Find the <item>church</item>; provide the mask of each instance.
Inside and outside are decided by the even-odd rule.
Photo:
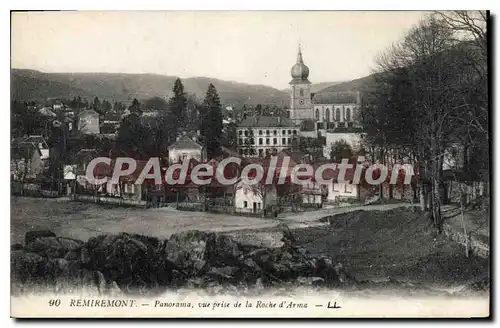
[[[362,133],[362,129],[360,117],[361,105],[361,97],[358,90],[355,97],[348,97],[337,102],[331,103],[321,103],[320,99],[316,99],[315,94],[311,92],[311,83],[308,78],[309,76],[309,68],[305,65],[302,54],[301,47],[299,46],[296,63],[291,69],[292,80],[290,82],[290,101],[289,118],[298,126],[300,126],[300,135],[303,137],[317,137],[322,136],[326,138],[326,144],[324,148],[324,156],[329,157],[331,146],[337,141],[342,139],[349,143],[354,150],[358,150],[361,146]]]

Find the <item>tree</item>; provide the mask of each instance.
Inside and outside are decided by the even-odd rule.
[[[341,139],[339,140],[334,142],[331,148],[330,157],[333,162],[337,162],[340,163],[342,159],[346,158],[350,160],[352,156],[353,152],[352,153],[352,148],[345,140]]]
[[[142,112],[141,105],[137,98],[134,98],[131,104],[128,109],[130,112],[131,113],[137,114],[138,116],[142,115]]]
[[[43,134],[47,135],[47,126],[50,122],[46,118],[42,116],[37,108],[33,105],[29,105],[25,102],[14,100],[11,104],[11,137],[19,137],[31,135],[39,135]]]
[[[174,85],[173,90],[173,95],[171,99],[170,97],[169,104],[169,108],[176,122],[176,126],[180,128],[185,128],[186,113],[187,105],[187,98],[181,79],[177,78]]]
[[[380,158],[384,161],[405,151],[419,166],[421,201],[425,199],[423,182],[429,183],[431,187],[429,208],[436,229],[441,230],[442,221],[440,209],[444,200],[443,157],[445,152],[470,126],[467,121],[477,122],[481,110],[475,111],[471,103],[479,103],[480,93],[476,85],[478,73],[467,54],[468,44],[455,38],[453,30],[435,16],[431,16],[410,31],[402,42],[395,45],[379,58],[378,63],[379,67],[374,95],[363,111],[363,119],[367,134],[368,146],[378,146],[381,151]]]
[[[101,113],[104,114],[105,114],[111,111],[112,110],[112,106],[110,102],[104,99],[101,105]]]
[[[92,109],[99,113],[101,112],[101,103],[98,97],[95,97],[92,104]]]
[[[147,99],[144,103],[145,110],[146,109],[151,110],[155,110],[162,111],[167,110],[168,106],[168,103],[163,98],[159,97],[154,97]]]
[[[203,102],[201,112],[202,120],[200,128],[201,135],[203,136],[207,151],[207,155],[211,157],[218,154],[220,150],[220,141],[223,127],[222,120],[222,116],[220,100],[216,89],[214,85],[210,84]]]

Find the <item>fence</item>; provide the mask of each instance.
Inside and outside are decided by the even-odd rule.
[[[29,183],[11,182],[11,195],[20,196],[31,197],[52,198],[56,198],[61,196],[58,190],[42,189],[41,184],[33,183]]]
[[[443,225],[443,233],[449,238],[465,247],[468,244],[470,251],[480,257],[485,258],[489,258],[489,247],[488,243],[484,242],[485,241],[480,240],[479,236],[473,232],[469,232],[467,236],[462,232],[455,230],[452,225],[445,222]]]
[[[70,196],[72,200],[84,202],[89,202],[99,204],[108,204],[122,206],[135,206],[146,207],[148,202],[141,200],[125,199],[116,197],[96,196],[74,194]]]

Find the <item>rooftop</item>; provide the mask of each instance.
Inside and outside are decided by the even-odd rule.
[[[168,147],[168,150],[175,149],[202,149],[202,146],[191,139],[187,136],[185,135]]]
[[[285,117],[265,116],[256,116],[247,118],[240,123],[237,127],[264,127],[262,128],[269,127],[295,127],[294,122],[289,119]]]

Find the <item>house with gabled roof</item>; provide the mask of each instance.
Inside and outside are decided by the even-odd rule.
[[[201,162],[204,159],[206,159],[206,150],[203,146],[186,135],[184,135],[176,139],[178,140],[168,147],[169,157],[169,164],[177,163],[181,162],[186,159],[194,159]]]
[[[13,140],[11,146],[11,177],[13,181],[23,181],[33,179],[42,174],[49,160],[49,146],[43,137],[39,135],[35,135]]]

